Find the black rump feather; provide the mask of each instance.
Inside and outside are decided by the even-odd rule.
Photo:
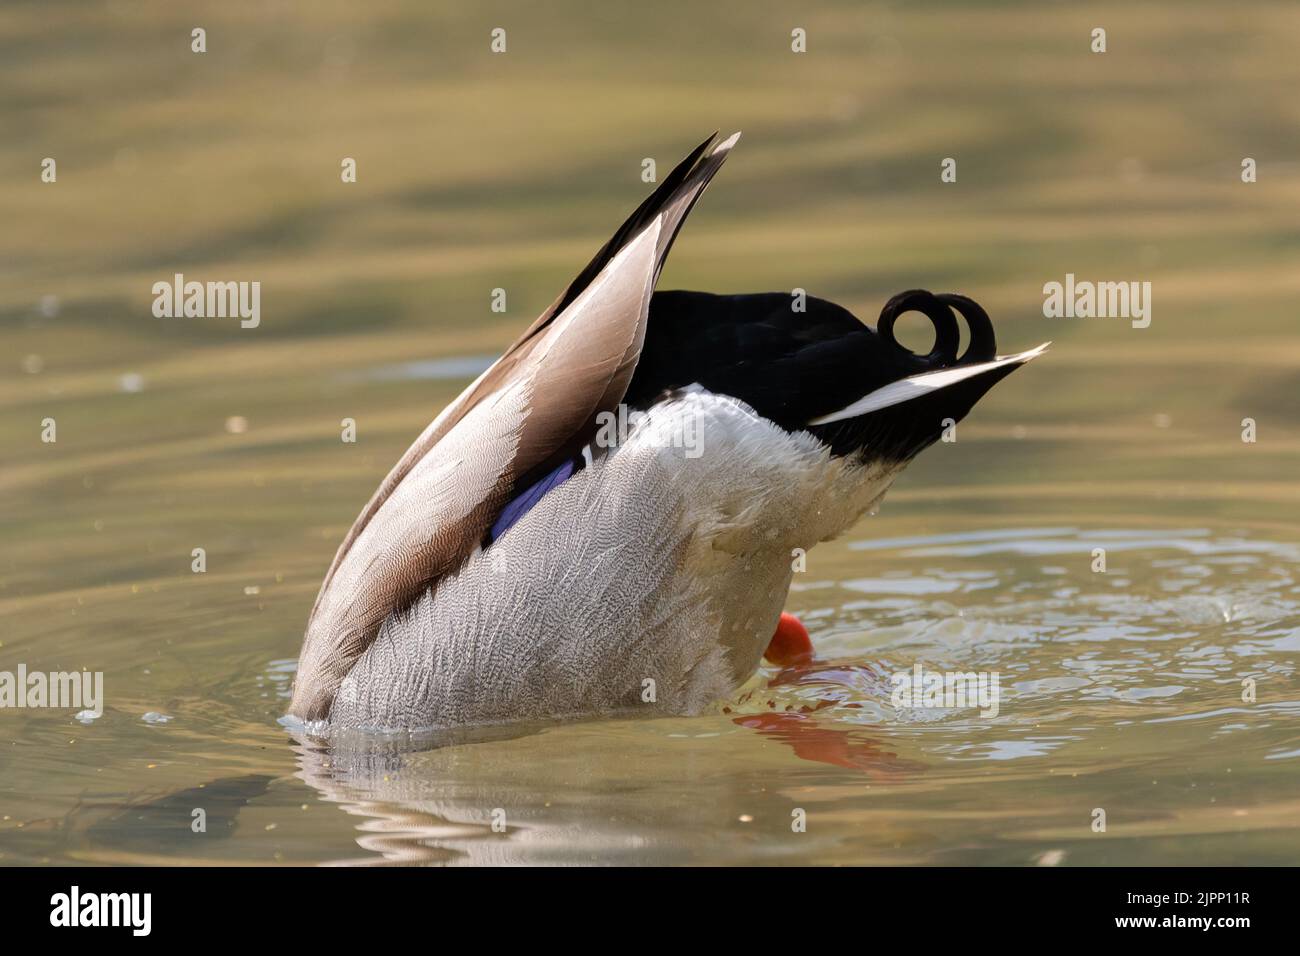
[[[970,387],[954,386],[924,400],[825,426],[807,426],[810,420],[840,410],[877,388],[914,374],[991,360],[997,351],[993,328],[986,311],[966,296],[910,290],[890,298],[873,331],[847,310],[828,301],[808,296],[803,312],[794,311],[790,293],[720,295],[683,291],[658,292],[652,298],[645,345],[624,401],[634,408],[646,408],[666,393],[694,384],[741,399],[765,417],[789,431],[807,429],[827,442],[838,455],[862,449],[874,455],[910,456],[940,436],[942,418],[960,419],[1001,374],[989,382],[984,374],[972,377]],[[908,311],[927,315],[935,330],[935,343],[929,354],[917,355],[899,344],[893,333],[896,320]],[[969,328],[969,344],[959,359],[957,353],[960,335],[956,315],[961,315]],[[931,412],[944,412],[930,422]]]

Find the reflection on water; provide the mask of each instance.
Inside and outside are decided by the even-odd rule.
[[[40,715],[23,739],[44,735],[50,747],[30,750],[37,766],[7,767],[13,791],[77,793],[67,813],[10,816],[2,830],[7,859],[256,861],[329,863],[1036,862],[1095,863],[1284,861],[1294,856],[1300,627],[1293,544],[1196,530],[1083,532],[1057,527],[848,541],[816,561],[790,601],[811,625],[819,658],[796,668],[767,669],[732,699],[702,717],[528,725],[406,735],[287,739],[272,723],[287,701],[292,661],[249,662],[236,708],[267,722],[244,730],[200,699],[168,699],[175,721],[151,726],[119,709],[84,730],[65,715]],[[1000,673],[1000,713],[986,720],[973,708],[895,709],[889,677],[919,663],[934,670]],[[153,752],[167,779],[191,782],[163,792],[121,774],[135,755]],[[1116,552],[1105,574],[1090,570],[1094,545]],[[1107,833],[1090,830],[1095,807],[1107,809]],[[868,552],[877,578],[852,577]],[[207,834],[190,832],[196,807],[206,813]],[[54,749],[55,740],[73,735],[97,737]],[[1244,682],[1254,682],[1254,700],[1243,700]]]
[[[266,793],[272,777],[261,774],[252,774],[239,777],[223,778],[196,787],[171,792],[149,800],[136,800],[96,819],[84,832],[89,844],[130,850],[146,847],[179,853],[190,850],[191,834],[202,831],[206,839],[218,840],[227,839],[233,834],[239,811],[250,802]],[[79,812],[100,808],[80,807]],[[195,813],[196,808],[202,811],[201,816]]]
[[[1180,856],[1164,839],[1199,834],[1199,851],[1226,861],[1257,853],[1280,861],[1291,850],[1268,843],[1294,810],[1294,769],[1273,772],[1267,762],[1294,759],[1300,688],[1293,657],[1300,631],[1293,545],[1189,531],[1079,533],[1072,528],[927,536],[848,544],[845,555],[870,549],[898,575],[952,586],[876,590],[910,595],[887,606],[862,607],[860,580],[805,583],[798,598],[817,629],[818,661],[794,668],[767,671],[717,715],[691,720],[601,723],[535,729],[489,742],[309,742],[299,748],[302,779],[357,817],[361,854],[337,862],[788,861],[1032,862],[1044,855],[1056,861],[1133,863]],[[918,662],[939,669],[999,671],[1003,676],[1000,715],[985,721],[972,710],[898,711],[891,706],[888,676]],[[1087,560],[1045,564],[1071,554],[1087,559],[1098,541],[1121,543],[1133,566],[1094,575]],[[1108,807],[1108,833],[1092,834],[1090,812]],[[1256,563],[1267,568],[1267,579],[1232,580]],[[791,831],[792,813],[806,811],[808,831]],[[1256,682],[1257,701],[1242,703],[1243,680]]]

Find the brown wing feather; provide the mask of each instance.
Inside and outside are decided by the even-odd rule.
[[[385,617],[414,599],[440,576],[456,568],[471,553],[506,502],[518,479],[585,439],[598,412],[613,409],[622,398],[639,358],[653,286],[680,225],[736,140],[711,148],[713,137],[695,151],[630,218],[576,280],[506,353],[428,426],[380,485],[343,541],[326,576],[307,627],[290,711],[305,720],[327,717],[340,682],[374,638]]]

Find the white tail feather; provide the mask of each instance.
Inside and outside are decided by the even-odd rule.
[[[1026,363],[1044,352],[1051,343],[1049,342],[1030,350],[1012,355],[998,357],[987,362],[949,368],[907,377],[875,390],[842,409],[810,420],[807,425],[824,425],[851,418],[919,398],[974,376],[1002,366]]]

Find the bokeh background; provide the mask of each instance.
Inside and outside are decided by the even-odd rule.
[[[909,667],[923,622],[962,615],[970,575],[993,574],[1006,586],[1042,574],[1045,601],[1073,574],[1065,601],[1099,588],[1087,555],[1105,535],[1138,535],[1145,548],[1120,580],[1135,634],[1173,641],[1158,652],[1229,660],[1187,691],[1083,709],[1046,691],[1025,727],[1061,719],[1080,742],[991,783],[955,773],[942,754],[983,732],[958,721],[930,748],[884,732],[895,791],[870,795],[857,767],[812,759],[718,715],[732,761],[709,786],[698,781],[721,758],[705,741],[668,756],[665,741],[695,738],[697,722],[559,730],[526,737],[499,767],[529,766],[578,752],[590,791],[532,779],[516,800],[573,814],[540,858],[676,861],[1035,862],[1254,862],[1294,860],[1295,562],[1300,454],[1300,224],[1300,7],[1286,2],[582,3],[9,3],[0,18],[0,540],[0,667],[105,670],[110,713],[85,727],[62,713],[0,713],[0,861],[194,859],[307,862],[355,855],[355,815],[319,808],[276,721],[312,598],[337,544],[381,476],[438,409],[550,302],[645,192],[641,160],[654,157],[661,175],[713,129],[745,136],[685,228],[659,286],[724,292],[808,289],[871,322],[887,297],[910,286],[963,292],[987,306],[1005,352],[1054,340],[1050,354],[990,393],[950,445],[923,455],[900,480],[879,517],[812,556],[813,585],[791,596],[846,660]],[[1221,724],[1198,719],[1238,693],[1241,642],[1271,641],[1259,666],[1289,687],[1252,726],[1257,759],[1225,809],[1200,800],[1231,762]],[[189,279],[261,281],[261,327],[246,331],[233,319],[154,319],[151,286],[179,271]],[[1122,319],[1044,319],[1042,285],[1070,273],[1091,281],[1151,281],[1154,320],[1141,331]],[[1072,555],[1049,563],[1022,549],[971,567],[905,551],[870,551],[870,541],[1047,527]],[[835,830],[789,849],[780,808],[769,840],[735,821],[785,774],[834,808]],[[196,848],[171,817],[147,818],[130,807],[223,779],[233,807],[226,842]],[[896,572],[960,583],[937,609],[923,593],[856,608],[854,580]],[[1105,799],[1134,813],[1129,839],[1102,844],[1070,822]],[[1043,607],[980,607],[1002,627],[1041,650]],[[1185,790],[1161,803],[1135,782],[1169,751]],[[1184,589],[1211,603],[1206,620],[1158,604]],[[466,755],[465,785],[493,775],[492,744]],[[1117,610],[1084,601],[1072,626],[1107,629]],[[1183,736],[1107,736],[1154,715]],[[1057,788],[1047,778],[1092,767],[1095,792]],[[1069,647],[1039,659],[1052,682],[1080,657]],[[640,771],[652,776],[641,796],[613,793]],[[612,806],[626,828],[590,839]],[[356,419],[359,442],[340,443],[340,419]],[[57,444],[40,442],[42,418],[58,420]],[[507,53],[489,52],[492,28],[507,29]],[[942,158],[957,158],[958,182],[940,182]],[[207,549],[207,574],[189,572],[194,547]],[[357,159],[358,182],[340,182],[342,158]],[[983,648],[989,631],[976,628],[955,644]],[[1242,158],[1258,161],[1258,183],[1241,182]],[[1257,420],[1258,443],[1240,441],[1242,418]],[[1107,30],[1108,52],[1090,52],[1092,28]],[[57,159],[58,183],[39,180],[45,156]],[[190,52],[193,27],[207,30],[207,53]],[[807,30],[807,54],[790,52],[794,27]],[[489,310],[494,287],[507,289],[507,313]],[[426,782],[453,774],[441,764],[412,775]]]

